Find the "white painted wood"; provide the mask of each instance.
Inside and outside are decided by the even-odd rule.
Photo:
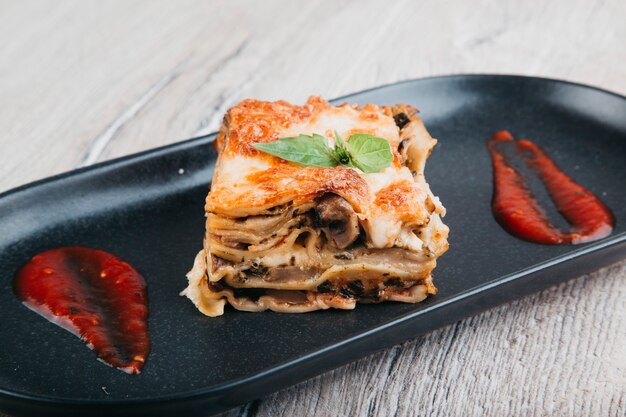
[[[245,97],[302,101],[311,94],[333,97],[403,79],[451,73],[511,73],[559,78],[591,84],[626,95],[626,3],[622,0],[495,1],[299,1],[273,0],[261,2],[229,1],[44,1],[0,1],[0,191],[80,166],[142,150],[215,130],[225,109]],[[496,309],[357,362],[225,414],[229,416],[370,416],[447,416],[502,415],[622,416],[626,414],[626,262]]]

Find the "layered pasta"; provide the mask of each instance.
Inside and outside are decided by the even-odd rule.
[[[424,165],[436,142],[427,131],[415,108],[408,105],[383,106],[346,104],[335,106],[318,97],[311,97],[303,107],[282,101],[268,102],[248,99],[229,109],[215,141],[218,157],[211,187],[206,200],[206,231],[203,248],[198,254],[188,277],[188,287],[182,292],[207,316],[221,316],[227,303],[238,310],[248,311],[305,312],[327,308],[353,309],[357,302],[374,303],[385,301],[418,302],[437,292],[432,276],[438,257],[447,250],[448,227],[440,220],[446,211],[437,197],[433,195],[424,177]],[[365,173],[353,167],[315,167],[298,165],[255,149],[251,144],[300,135],[322,134],[333,144],[335,131],[346,138],[355,133],[364,133],[388,140],[393,154],[392,165],[376,173]]]

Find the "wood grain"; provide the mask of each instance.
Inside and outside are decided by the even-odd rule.
[[[586,83],[626,94],[626,3],[622,0],[496,1],[492,0],[423,2],[411,1],[211,1],[55,1],[0,1],[0,163],[0,191],[81,166],[214,131],[225,109],[245,97],[301,102],[310,94],[333,97],[398,80],[449,73],[508,73],[543,76]],[[357,362],[225,414],[229,416],[437,415],[622,416],[626,413],[626,263],[620,264],[467,320]]]

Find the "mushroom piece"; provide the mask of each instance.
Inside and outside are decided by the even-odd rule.
[[[320,198],[315,209],[316,224],[324,228],[329,238],[335,245],[338,249],[344,249],[356,240],[359,234],[358,218],[352,206],[343,198],[335,194],[327,193]]]

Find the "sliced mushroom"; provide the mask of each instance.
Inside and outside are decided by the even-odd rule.
[[[319,199],[318,204],[315,209],[316,221],[319,226],[326,229],[329,238],[334,243],[337,248],[342,249],[346,248],[357,239],[359,232],[358,218],[351,205],[343,198],[335,194],[327,193]]]

